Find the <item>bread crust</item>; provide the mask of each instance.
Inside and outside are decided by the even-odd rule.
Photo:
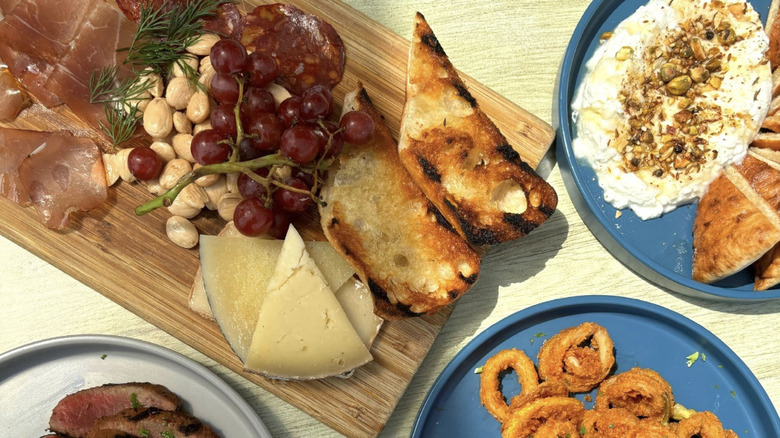
[[[323,231],[335,249],[352,264],[361,279],[371,290],[377,315],[386,319],[399,319],[434,313],[456,300],[472,286],[478,278],[481,256],[456,233],[410,178],[398,158],[396,144],[364,88],[360,84],[357,89],[345,97],[344,111],[360,110],[370,115],[375,125],[374,138],[367,144],[359,146],[347,144],[330,170],[320,195],[327,204],[319,207]]]
[[[698,204],[693,230],[693,279],[705,283],[711,283],[742,270],[750,265],[780,242],[780,218],[777,213],[780,209],[780,171],[750,151],[741,164],[728,167],[709,187]]]
[[[425,194],[464,238],[476,245],[490,245],[515,239],[524,236],[547,220],[557,207],[557,195],[554,189],[531,168],[508,142],[495,125],[483,112],[455,70],[433,32],[422,15],[418,13],[415,19],[415,28],[410,50],[407,80],[407,98],[402,119],[399,146],[401,161]]]

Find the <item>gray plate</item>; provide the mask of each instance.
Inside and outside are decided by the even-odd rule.
[[[222,437],[250,437],[271,438],[270,434],[259,417],[243,398],[215,374],[203,366],[175,352],[147,342],[121,337],[93,335],[54,338],[37,342],[0,354],[0,436],[38,437],[45,434],[52,410],[59,400],[66,395],[82,389],[109,383],[121,383],[134,381],[149,382],[164,385],[183,399],[185,408],[210,426]]]

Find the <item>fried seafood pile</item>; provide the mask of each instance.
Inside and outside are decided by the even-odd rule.
[[[724,429],[719,419],[711,412],[695,412],[675,403],[671,386],[662,376],[650,369],[636,368],[608,377],[615,364],[613,343],[606,329],[592,322],[586,322],[578,326],[565,329],[546,341],[539,351],[537,368],[523,351],[515,349],[502,350],[487,360],[480,375],[480,401],[491,415],[502,423],[502,437],[631,438],[735,438],[737,433]],[[523,391],[507,403],[500,387],[501,376],[511,368],[517,373]],[[585,393],[598,387],[594,409],[586,409],[583,403],[570,394]]]

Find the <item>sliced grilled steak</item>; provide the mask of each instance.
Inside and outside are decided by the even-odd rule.
[[[109,430],[121,437],[121,433],[137,434],[151,438],[220,438],[217,434],[212,431],[210,427],[204,424],[198,419],[182,411],[166,411],[151,407],[149,408],[132,408],[125,410],[118,414],[97,419],[87,438],[106,438],[104,431]]]
[[[96,419],[116,414],[135,405],[158,408],[164,410],[176,410],[181,408],[181,399],[163,386],[149,383],[132,382],[123,384],[109,384],[98,387],[89,388],[69,395],[62,399],[53,410],[49,423],[49,429],[53,432],[76,438],[86,438]]]

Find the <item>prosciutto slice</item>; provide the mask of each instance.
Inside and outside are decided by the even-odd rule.
[[[61,98],[77,116],[94,128],[99,128],[99,121],[105,121],[103,104],[93,104],[89,102],[90,93],[89,78],[97,70],[115,65],[122,65],[125,56],[116,52],[116,47],[128,47],[131,43],[137,27],[125,18],[120,11],[105,3],[99,1],[85,18],[80,30],[71,43],[71,48],[54,69],[46,84],[46,88]]]
[[[45,105],[49,107],[60,104],[61,100],[53,93],[45,88],[45,83],[62,55],[67,52],[73,40],[81,27],[81,23],[89,11],[95,8],[96,0],[81,0],[64,2],[56,0],[21,0],[11,11],[0,24],[0,56],[8,65],[9,70]]]
[[[32,204],[36,209],[44,226],[53,229],[62,229],[68,225],[71,211],[90,210],[102,204],[107,199],[107,184],[100,150],[91,139],[76,137],[68,133],[49,133],[0,128],[0,186],[0,193],[12,200],[23,205]]]

